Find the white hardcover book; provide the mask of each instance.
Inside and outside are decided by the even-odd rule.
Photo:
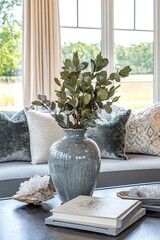
[[[115,236],[116,236],[133,224],[135,222],[141,218],[146,214],[146,209],[144,208],[140,208],[137,213],[130,218],[121,228],[104,228],[91,225],[86,225],[73,223],[67,222],[57,221],[53,220],[53,216],[46,218],[45,222],[47,225],[51,225],[61,227],[71,228],[81,230],[95,232],[99,233],[104,234]]]
[[[57,207],[52,210],[53,214],[52,218],[56,221],[63,221],[67,222],[88,225],[86,224],[92,225],[90,224],[96,225],[100,227],[106,227],[119,228],[123,226],[126,221],[138,211],[141,207],[141,202],[137,200],[129,200],[118,198],[92,197],[94,196],[83,196],[81,195]]]

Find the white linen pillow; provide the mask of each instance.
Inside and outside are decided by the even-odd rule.
[[[142,110],[138,112],[132,112],[132,113],[126,125],[126,142],[125,149],[127,153],[139,153],[152,155],[156,155],[160,156],[160,102],[156,102],[158,103],[152,105],[152,106]]]
[[[30,137],[30,141],[31,159],[32,159],[31,163],[34,164],[47,163],[48,161],[48,156],[49,150],[52,144],[57,140],[63,137],[64,136],[63,131],[62,129],[50,114],[51,113],[45,113],[34,110],[32,110],[26,107],[25,111],[27,118],[29,131]]]

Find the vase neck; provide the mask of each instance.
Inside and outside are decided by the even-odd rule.
[[[64,129],[65,137],[70,138],[84,138],[85,136],[84,135],[86,131],[85,129]]]

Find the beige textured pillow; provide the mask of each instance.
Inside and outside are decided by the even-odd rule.
[[[137,112],[132,112],[132,114],[129,119],[126,125],[126,152],[131,153],[139,153],[152,155],[156,155],[160,156],[160,103],[158,102],[158,103],[154,104],[150,107],[140,111],[136,113]]]
[[[43,113],[35,110],[31,110],[27,108],[25,108],[28,124],[30,136],[30,140],[31,158],[32,159],[31,163],[34,164],[47,163],[48,159],[48,153],[51,146],[55,141],[63,137],[64,136],[63,131],[58,124],[54,119],[49,113]]]

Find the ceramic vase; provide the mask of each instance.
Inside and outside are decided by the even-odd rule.
[[[56,142],[52,145],[50,150],[48,159],[49,169],[51,174],[51,178],[57,193],[60,199],[63,203],[68,201],[80,195],[92,195],[93,192],[97,183],[100,167],[101,162],[100,151],[97,145],[94,141],[90,139],[85,137],[85,130],[81,129],[65,129],[64,132],[64,137]]]

